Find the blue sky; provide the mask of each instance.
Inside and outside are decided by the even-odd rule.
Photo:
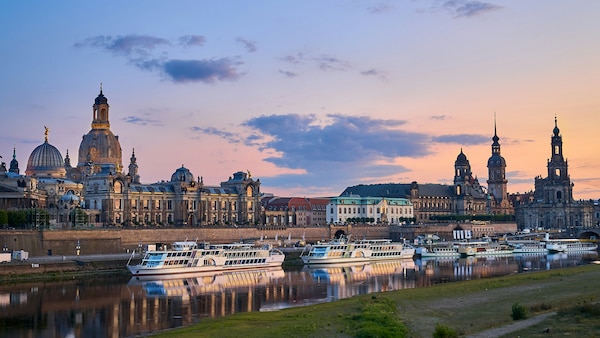
[[[81,137],[90,130],[93,102],[101,85],[110,105],[111,130],[120,137],[125,167],[134,148],[142,181],[148,183],[167,179],[182,164],[209,184],[218,185],[234,172],[247,170],[262,181],[262,191],[291,196],[336,196],[349,185],[392,182],[451,183],[455,158],[463,149],[481,183],[485,185],[495,113],[502,151],[508,166],[509,193],[531,191],[535,175],[546,176],[546,159],[551,155],[550,138],[556,115],[564,140],[576,198],[600,198],[598,117],[600,78],[600,1],[457,1],[415,0],[411,1],[120,1],[3,2],[0,6],[0,39],[4,72],[0,78],[0,155],[9,160],[15,147],[22,172],[32,150],[44,140],[44,125],[50,127],[50,142],[65,155],[68,150],[74,165]]]

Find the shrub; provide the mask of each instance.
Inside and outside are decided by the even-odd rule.
[[[526,319],[527,317],[527,311],[524,305],[517,303],[516,303],[512,305],[512,311],[511,316],[513,320],[517,320]]]
[[[447,326],[442,324],[436,323],[435,331],[433,333],[433,338],[456,338],[458,337],[458,333],[453,329]]]

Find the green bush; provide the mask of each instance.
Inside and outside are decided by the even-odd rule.
[[[517,303],[516,303],[512,305],[512,311],[511,316],[513,320],[517,320],[526,319],[527,317],[527,311],[525,306],[521,304]]]
[[[456,338],[458,337],[458,333],[453,329],[447,326],[442,324],[436,323],[435,331],[433,333],[433,338]]]

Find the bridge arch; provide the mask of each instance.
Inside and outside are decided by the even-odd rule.
[[[581,239],[585,239],[600,240],[600,230],[593,229],[595,230],[585,229],[587,230],[582,230],[579,234],[578,238]]]
[[[338,239],[342,237],[347,237],[347,235],[345,231],[340,229],[341,230],[337,230],[334,235],[334,238]]]

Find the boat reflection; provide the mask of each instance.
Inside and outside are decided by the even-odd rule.
[[[252,287],[267,286],[280,279],[285,278],[285,273],[281,267],[264,269],[232,271],[224,272],[208,272],[182,275],[172,276],[156,276],[132,277],[128,284],[130,288],[142,287],[147,298],[170,298],[177,297],[182,299],[200,295],[219,293]]]
[[[312,277],[314,283],[327,285],[327,294],[324,300],[328,301],[345,298],[368,293],[389,291],[415,287],[415,262],[411,259],[396,260],[373,262],[368,264],[362,263],[331,265],[307,265],[301,270]]]

